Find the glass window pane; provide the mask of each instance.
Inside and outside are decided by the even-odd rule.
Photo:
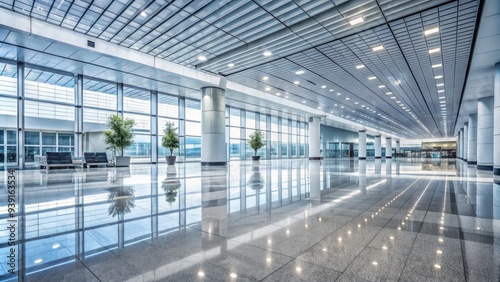
[[[186,119],[189,120],[197,121],[201,121],[201,105],[199,101],[197,101],[186,99]]]
[[[75,103],[74,96],[74,77],[66,75],[58,74],[42,70],[27,68],[25,70],[25,97],[48,101],[73,104]]]
[[[124,106],[124,110],[127,111],[148,114],[150,114],[150,108],[151,110],[150,101],[150,92],[146,90],[132,88],[130,87],[124,87],[124,96],[123,100]]]
[[[271,117],[271,131],[278,132],[278,118],[276,117]]]
[[[230,124],[231,126],[235,126],[240,127],[241,125],[241,112],[239,109],[231,108],[230,109]]]
[[[49,133],[43,132],[42,135],[42,145],[50,145],[55,146],[56,144],[56,133]]]
[[[113,110],[117,110],[117,85],[114,83],[101,82],[87,79],[84,79],[83,102],[84,107],[93,107],[106,109]]]
[[[194,122],[186,121],[185,124],[185,135],[188,136],[201,136],[201,123],[199,122]]]
[[[238,126],[238,128],[234,127],[230,127],[230,138],[236,139],[240,139],[241,137],[241,130]]]
[[[158,119],[158,134],[159,134],[163,135],[164,133],[165,124],[168,122],[173,122],[175,125],[175,127],[179,128],[179,124],[179,120],[175,119],[159,118]],[[179,133],[179,129],[177,131],[178,135]]]
[[[141,115],[135,114],[130,114],[126,113],[122,116],[125,118],[133,119],[135,122],[135,126],[133,127],[134,131],[146,132],[150,132],[150,116]]]
[[[255,118],[256,114],[253,112],[246,111],[246,128],[253,129],[257,128],[256,127],[256,123]]]
[[[6,158],[8,163],[16,163],[17,161],[17,146],[7,146],[7,151]]]
[[[58,145],[61,146],[74,146],[74,135],[72,134],[59,133],[58,136]]]
[[[4,130],[0,130],[0,144],[4,144]]]
[[[25,134],[25,145],[40,145],[40,136],[39,132],[30,132],[26,131]]]
[[[179,117],[178,98],[173,96],[161,94],[158,94],[158,114],[159,116],[163,116],[177,118]]]
[[[7,95],[17,96],[17,67],[14,65],[7,64],[3,63],[0,63],[0,70],[2,70],[1,74],[0,75],[0,94]]]
[[[8,130],[7,133],[7,144],[15,144],[16,146],[17,142],[17,133],[16,131]]]
[[[185,154],[186,158],[190,158],[191,159],[196,158],[200,158],[201,156],[201,138],[199,137],[191,137],[187,136],[186,139],[186,145],[185,143],[186,152]]]
[[[40,149],[37,145],[36,147],[30,146],[25,146],[25,161],[28,162],[34,162],[34,156],[36,155],[40,155]]]
[[[25,115],[28,117],[44,118],[70,121],[74,121],[74,107],[48,103],[31,101],[25,101]]]

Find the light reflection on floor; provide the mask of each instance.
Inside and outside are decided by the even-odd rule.
[[[481,172],[461,161],[447,160],[394,159],[361,161],[350,159],[330,159],[322,161],[288,160],[252,162],[232,162],[226,167],[202,168],[199,163],[177,164],[174,168],[163,165],[135,165],[130,168],[102,168],[49,171],[28,170],[17,172],[17,207],[23,214],[19,219],[16,240],[23,243],[16,246],[16,276],[7,272],[9,247],[5,239],[0,242],[0,280],[53,281],[77,280],[82,281],[143,281],[246,280],[287,281],[295,279],[312,280],[442,280],[497,281],[500,276],[500,185],[493,184],[491,172]],[[0,191],[0,217],[3,227],[8,223],[6,187]],[[9,229],[0,228],[0,238],[9,238]],[[7,171],[0,171],[0,183],[6,185]]]

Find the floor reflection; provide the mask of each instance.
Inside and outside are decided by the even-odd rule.
[[[152,165],[137,165],[130,168],[102,168],[44,171],[29,170],[17,172],[17,207],[20,212],[16,234],[16,275],[9,274],[7,265],[10,248],[4,239],[0,244],[0,280],[59,281],[78,276],[90,280],[162,279],[166,277],[189,280],[201,270],[208,278],[215,273],[230,279],[232,274],[252,280],[260,280],[285,267],[291,258],[297,258],[313,267],[325,267],[323,263],[331,260],[332,271],[347,273],[360,262],[348,252],[329,253],[327,249],[342,246],[364,258],[370,243],[380,235],[403,231],[406,239],[417,244],[427,236],[460,240],[466,243],[464,260],[478,249],[491,247],[497,252],[500,239],[500,185],[493,183],[491,173],[477,171],[474,166],[452,160],[378,159],[372,160],[327,159],[320,161],[294,160],[248,162],[234,162],[222,167],[202,167],[197,163],[178,164],[174,166]],[[133,265],[129,257],[137,256],[145,248],[157,256],[151,265]],[[411,262],[398,273],[416,273],[411,264],[413,252],[405,244],[393,249]],[[6,189],[1,189],[0,218],[5,223],[8,219]],[[493,270],[474,277],[498,278],[498,270]],[[0,238],[9,238],[9,229],[0,229]],[[0,182],[7,185],[7,171],[0,174]],[[471,274],[483,266],[471,263]],[[354,234],[358,228],[364,228],[364,236]],[[117,271],[108,272],[104,270],[117,264]],[[366,279],[361,270],[353,274]],[[341,254],[343,259],[338,261],[334,258]],[[489,260],[500,262],[495,256]],[[316,259],[325,255],[323,262]],[[430,272],[422,275],[434,277]]]

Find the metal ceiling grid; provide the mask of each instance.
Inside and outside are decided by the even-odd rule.
[[[456,118],[458,106],[468,63],[477,12],[478,1],[461,1],[460,3],[452,2],[400,20],[389,23],[395,36],[422,91],[422,95],[431,109],[432,117],[437,123],[443,137],[452,134],[452,127]],[[425,36],[423,31],[439,26],[439,33],[432,34]],[[440,47],[439,51],[429,55],[429,50]],[[440,97],[445,97],[446,102],[442,104]],[[432,68],[440,63],[442,66]],[[440,76],[444,78],[436,78]],[[443,104],[447,106],[439,106]]]
[[[151,93],[147,90],[135,88],[127,86],[125,87],[123,87],[123,93],[124,97],[135,98],[135,99],[146,100],[150,100]]]

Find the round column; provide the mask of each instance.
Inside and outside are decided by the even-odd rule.
[[[320,160],[320,117],[310,117],[309,122],[309,160]]]
[[[493,173],[496,176],[500,176],[500,62],[495,64],[494,88],[494,118],[493,116],[494,124],[494,129],[493,133],[494,137],[493,148],[493,154],[494,158],[493,163],[494,164]]]
[[[226,165],[227,161],[226,154],[225,125],[225,90],[218,87],[202,87],[201,90],[202,97],[201,102],[202,112],[201,125],[202,129],[201,144],[201,165]]]
[[[398,155],[400,152],[400,140],[397,140],[396,143],[396,156],[394,157],[398,157]]]
[[[465,123],[464,124],[464,152],[464,156],[463,160],[467,162],[467,158],[469,142],[468,143],[469,129],[469,123],[467,122]]]
[[[381,157],[381,136],[379,135],[377,136],[375,136],[375,140],[374,144],[375,148],[375,157],[376,159],[380,159]]]
[[[388,137],[386,139],[386,158],[392,158],[392,138]]]
[[[477,127],[477,170],[493,170],[493,123],[494,125],[493,116],[493,97],[486,97],[478,100],[478,107],[477,116],[478,120]]]
[[[469,164],[476,165],[477,163],[477,114],[471,114],[470,116],[469,114],[468,125],[468,146],[467,153],[468,151],[467,162]]]
[[[358,133],[358,154],[359,160],[366,160],[366,131],[364,130],[360,130]]]

